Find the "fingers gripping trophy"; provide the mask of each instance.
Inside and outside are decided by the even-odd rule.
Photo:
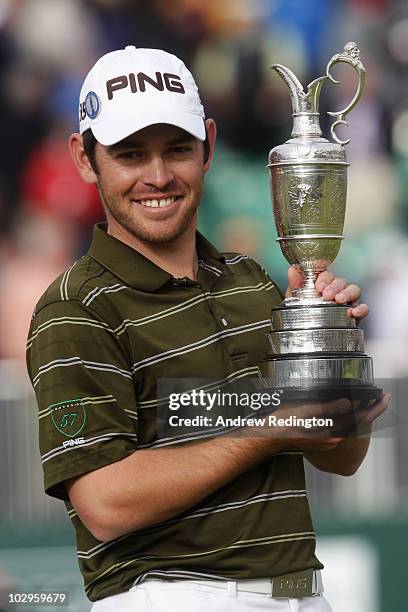
[[[269,167],[274,216],[281,250],[288,262],[296,267],[304,276],[304,286],[296,290],[278,306],[273,308],[271,320],[272,330],[268,336],[268,357],[259,364],[260,375],[267,387],[288,390],[295,397],[310,399],[332,399],[336,397],[350,397],[356,400],[374,400],[381,396],[381,390],[374,385],[372,359],[365,354],[364,332],[357,328],[355,319],[348,316],[349,306],[326,301],[315,289],[315,278],[335,260],[342,240],[346,205],[347,179],[346,141],[339,140],[335,130],[339,124],[347,125],[345,118],[358,102],[363,92],[365,72],[356,43],[348,42],[344,48],[344,52],[334,55],[328,63],[325,75],[309,83],[306,93],[297,77],[286,67],[276,63],[272,66],[289,87],[293,109],[293,128],[290,140],[270,150]],[[358,73],[358,87],[353,99],[344,110],[328,113],[336,118],[331,128],[334,143],[323,138],[319,123],[319,96],[325,82],[340,83],[331,75],[331,67],[340,62],[351,65]]]

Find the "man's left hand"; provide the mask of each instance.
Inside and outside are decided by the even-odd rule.
[[[360,304],[359,301],[361,295],[361,291],[360,287],[354,284],[350,284],[343,278],[337,278],[327,270],[318,275],[315,285],[317,291],[322,294],[323,298],[328,301],[334,301],[341,305],[349,303],[351,306],[348,311],[348,315],[359,320],[363,319],[368,314],[369,310],[367,304]],[[299,288],[303,286],[304,282],[303,276],[293,266],[288,269],[288,288],[284,297],[291,297],[293,289]]]

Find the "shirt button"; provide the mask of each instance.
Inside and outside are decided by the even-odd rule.
[[[221,321],[222,323],[225,327],[228,326],[228,323],[226,319],[224,318],[222,318]]]

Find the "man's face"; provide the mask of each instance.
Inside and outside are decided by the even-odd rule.
[[[202,195],[205,168],[203,156],[203,143],[183,130],[174,126],[161,124],[148,127],[135,133],[117,144],[107,147],[97,144],[95,153],[98,170],[98,179],[97,183],[105,208],[109,225],[114,224],[133,238],[144,243],[161,244],[176,240],[195,225],[197,209]]]

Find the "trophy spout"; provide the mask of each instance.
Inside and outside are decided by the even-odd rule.
[[[292,105],[293,128],[291,138],[302,137],[320,137],[322,134],[319,121],[319,100],[322,87],[325,81],[329,78],[327,75],[318,78],[310,83],[306,92],[305,92],[301,83],[292,71],[286,67],[280,64],[274,64],[270,67],[277,72],[288,86],[290,94]]]
[[[301,109],[301,102],[302,98],[305,94],[302,84],[300,82],[293,72],[288,68],[280,64],[274,64],[270,67],[273,69],[280,75],[283,80],[287,85],[290,91],[293,113],[298,113]]]

